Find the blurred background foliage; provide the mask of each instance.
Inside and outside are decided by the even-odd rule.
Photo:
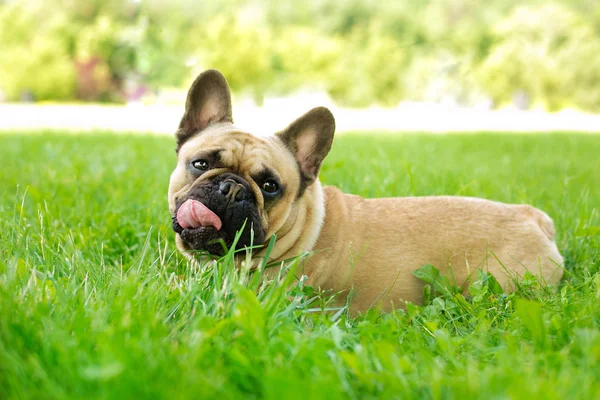
[[[234,91],[250,96],[260,103],[265,96],[288,94],[298,90],[325,91],[340,105],[357,107],[373,105],[394,106],[404,100],[444,102],[471,105],[502,106],[513,103],[523,108],[538,106],[552,111],[567,107],[600,112],[600,1],[596,0],[401,0],[305,0],[301,1],[265,0],[84,0],[0,0],[0,90],[6,100],[74,100],[119,102],[172,88],[185,88],[199,71],[206,68],[218,68],[226,75]]]

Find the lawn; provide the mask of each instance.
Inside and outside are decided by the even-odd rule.
[[[303,285],[302,279],[288,292],[294,274],[282,275],[279,283],[260,287],[259,277],[232,270],[226,257],[219,267],[201,270],[190,267],[175,249],[166,198],[169,175],[175,163],[174,142],[170,137],[104,134],[66,135],[41,133],[0,136],[0,399],[239,398],[367,399],[372,398],[493,398],[600,399],[600,135],[549,134],[409,135],[348,134],[337,137],[322,170],[321,180],[352,193],[373,197],[441,194],[475,196],[515,203],[528,202],[548,212],[556,220],[558,244],[566,259],[566,275],[557,293],[540,288],[533,278],[524,278],[517,294],[501,294],[489,278],[472,283],[472,299],[449,295],[433,296],[429,302],[389,314],[370,313],[352,319],[343,311],[320,312],[330,295]]]

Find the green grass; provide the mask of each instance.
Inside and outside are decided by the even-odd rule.
[[[349,192],[373,197],[442,194],[476,196],[508,202],[528,202],[548,212],[556,221],[559,247],[566,258],[567,272],[558,293],[549,293],[528,277],[517,294],[504,295],[485,277],[473,284],[471,300],[450,294],[432,299],[428,304],[385,315],[374,312],[352,319],[343,312],[319,312],[329,294],[318,295],[300,282],[288,293],[284,282],[260,287],[257,277],[234,271],[226,260],[217,268],[199,271],[188,266],[174,248],[166,197],[169,175],[175,162],[174,141],[166,136],[62,135],[43,133],[32,135],[0,135],[0,398],[107,398],[270,398],[354,398],[499,398],[588,399],[600,397],[600,172],[600,136],[570,135],[339,135],[322,171],[322,180]]]

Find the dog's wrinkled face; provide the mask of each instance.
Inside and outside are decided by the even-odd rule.
[[[281,220],[290,204],[298,194],[300,179],[294,159],[279,140],[258,138],[235,130],[230,126],[216,126],[191,139],[180,148],[177,167],[172,175],[170,196],[174,230],[179,234],[185,248],[197,250],[206,250],[213,254],[220,254],[223,247],[217,240],[222,238],[226,246],[230,247],[238,230],[245,226],[237,247],[263,244],[272,231],[271,220]]]
[[[210,69],[199,76],[189,90],[185,113],[177,133],[178,164],[171,176],[169,191],[169,205],[178,246],[182,251],[205,251],[214,255],[223,255],[224,247],[231,248],[237,232],[241,230],[241,235],[236,247],[240,248],[263,245],[284,226],[289,216],[303,199],[306,190],[315,180],[322,161],[330,148],[333,137],[334,121],[330,112],[323,108],[314,109],[291,124],[288,128],[274,136],[258,137],[235,128],[232,123],[229,89],[223,75]]]

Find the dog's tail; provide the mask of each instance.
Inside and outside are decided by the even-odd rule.
[[[528,210],[541,230],[547,237],[549,240],[554,241],[556,231],[555,228],[554,223],[550,216],[544,212],[532,206],[528,206]]]

